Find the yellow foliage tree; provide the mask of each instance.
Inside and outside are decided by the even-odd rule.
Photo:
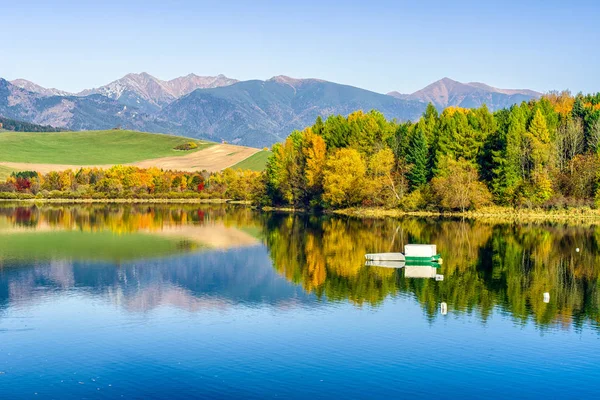
[[[352,148],[344,148],[338,150],[330,156],[326,162],[324,172],[324,192],[323,199],[327,202],[336,207],[343,206],[352,206],[358,204],[364,199],[364,195],[366,180],[366,165],[359,152]]]
[[[303,151],[306,161],[305,175],[307,186],[314,192],[318,192],[322,188],[323,180],[323,169],[325,164],[326,154],[326,145],[324,140],[321,136],[314,134],[311,128],[307,128],[304,132],[303,141]]]
[[[486,205],[491,204],[492,197],[486,186],[478,180],[479,176],[476,167],[464,159],[456,160],[449,158],[442,159],[442,171],[441,176],[437,177],[432,180],[432,186],[438,198],[438,201],[442,208],[450,210],[459,210],[463,212],[468,209],[480,207]]]
[[[385,147],[373,155],[369,161],[369,174],[371,179],[370,192],[378,201],[384,205],[397,205],[403,196],[406,188],[406,182],[396,182],[398,178],[394,173],[395,161],[394,154],[390,148]]]
[[[572,111],[575,99],[568,90],[564,90],[566,91],[558,92],[554,91],[549,93],[543,96],[552,104],[555,111],[564,117],[568,115]]]

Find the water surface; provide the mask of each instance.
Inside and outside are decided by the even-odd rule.
[[[428,219],[378,220],[257,213],[249,209],[221,206],[20,206],[0,205],[0,386],[2,399],[41,398],[305,398],[462,397],[466,398],[545,397],[577,398],[597,396],[594,384],[599,377],[600,230],[594,226],[555,224],[520,225],[471,221]],[[445,261],[439,269],[396,269],[364,266],[364,253],[401,250],[404,243],[436,243]]]

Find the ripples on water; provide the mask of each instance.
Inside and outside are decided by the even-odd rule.
[[[598,287],[600,234],[595,226],[515,225],[443,220],[365,220],[258,213],[245,208],[182,206],[60,206],[24,207],[0,206],[0,398],[198,398],[300,398],[448,397],[576,397],[596,395],[593,382],[600,377],[598,330],[600,294]],[[403,243],[436,243],[445,261],[435,273],[444,275],[444,281],[417,277],[411,270],[364,267],[364,253],[402,250]],[[442,302],[447,304],[447,316],[439,312]],[[542,299],[545,292],[551,293],[548,304]]]

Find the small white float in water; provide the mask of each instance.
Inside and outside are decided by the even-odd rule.
[[[550,294],[549,292],[545,292],[544,294],[543,292],[543,299],[544,303],[549,303],[550,301]]]
[[[442,315],[447,315],[448,311],[448,307],[446,302],[441,302],[440,307],[440,311]]]
[[[578,248],[576,248],[576,252],[580,252],[580,249]]]

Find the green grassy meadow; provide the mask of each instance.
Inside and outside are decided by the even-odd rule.
[[[257,171],[262,171],[265,169],[268,158],[273,152],[264,150],[263,150],[234,165],[232,168],[237,169],[241,169]]]
[[[87,165],[128,163],[161,157],[180,156],[209,147],[215,143],[198,141],[189,138],[159,134],[120,130],[101,131],[59,132],[54,133],[0,132],[0,161],[31,163]],[[176,146],[192,141],[198,143],[198,148],[190,151],[179,151],[172,149]]]

